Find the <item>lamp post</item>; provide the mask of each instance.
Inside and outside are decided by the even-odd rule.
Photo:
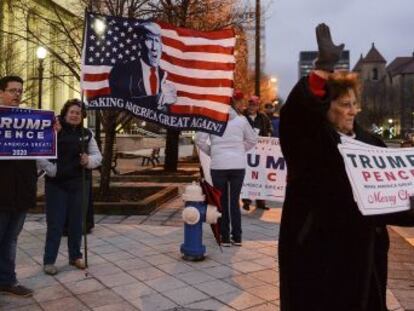
[[[394,130],[393,125],[394,121],[391,117],[389,120],[388,118],[389,127],[389,131],[390,135],[389,133],[389,138],[392,138],[394,136],[393,133],[393,128]]]
[[[47,50],[43,47],[41,46],[37,48],[36,55],[39,61],[38,74],[39,83],[38,96],[38,109],[42,109],[42,85],[44,68],[43,65],[44,59],[45,59],[47,55]]]

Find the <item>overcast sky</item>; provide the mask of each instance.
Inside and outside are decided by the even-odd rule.
[[[414,0],[345,0],[341,1],[331,0],[272,0],[266,14],[266,66],[265,71],[269,74],[278,76],[280,95],[285,98],[298,79],[298,62],[299,52],[303,50],[316,50],[315,26],[319,23],[324,22],[330,26],[332,35],[335,43],[345,43],[345,48],[350,50],[351,62],[351,69],[362,52],[365,56],[374,41],[376,47],[388,62],[399,56],[411,56],[414,50]],[[261,0],[264,6],[269,5],[269,0]]]

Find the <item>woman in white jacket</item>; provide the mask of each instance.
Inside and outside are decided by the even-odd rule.
[[[222,137],[200,132],[196,135],[195,143],[200,149],[211,157],[211,175],[214,186],[222,191],[222,195],[221,200],[223,211],[221,219],[221,241],[223,246],[230,246],[231,243],[237,246],[241,246],[242,241],[241,214],[239,206],[239,199],[245,173],[245,169],[247,164],[246,156],[246,152],[255,146],[257,139],[257,135],[242,113],[244,107],[243,96],[242,92],[235,92],[232,99],[232,104],[229,113],[229,121]],[[230,230],[230,219],[231,221],[231,233]]]
[[[91,131],[83,127],[81,120],[87,116],[83,105],[79,100],[75,99],[66,102],[61,111],[60,118],[61,129],[58,134],[57,144],[58,148],[58,156],[57,161],[38,160],[38,166],[46,172],[45,190],[46,202],[46,213],[47,231],[44,258],[43,257],[44,270],[45,274],[55,275],[58,271],[54,264],[57,257],[65,221],[67,218],[68,226],[68,241],[69,263],[79,269],[85,268],[82,258],[81,247],[82,225],[82,170],[85,169],[87,186],[92,175],[90,170],[100,165],[102,157]],[[88,198],[89,187],[86,187],[84,195]]]

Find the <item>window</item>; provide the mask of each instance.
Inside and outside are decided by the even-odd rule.
[[[377,79],[378,81],[378,69],[376,68],[375,67],[372,71],[372,80],[376,81]]]

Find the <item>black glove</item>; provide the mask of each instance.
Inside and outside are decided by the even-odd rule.
[[[329,27],[323,23],[316,26],[316,33],[318,48],[318,56],[315,63],[315,69],[324,71],[333,72],[334,70],[334,66],[339,59],[344,48],[344,43],[337,46],[333,42],[331,36]]]

